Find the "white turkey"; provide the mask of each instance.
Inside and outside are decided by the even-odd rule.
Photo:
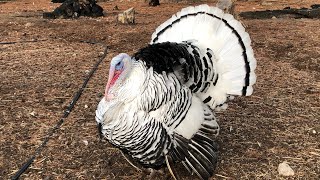
[[[256,82],[255,70],[256,66],[256,61],[250,44],[251,40],[242,25],[229,14],[224,14],[222,10],[206,5],[201,5],[194,7],[188,7],[183,9],[157,28],[153,34],[150,44],[146,47],[141,49],[132,56],[122,53],[112,59],[110,66],[109,75],[104,96],[98,105],[96,112],[96,120],[100,128],[101,133],[110,143],[119,148],[136,162],[145,167],[157,169],[166,164],[167,157],[175,163],[180,161],[190,173],[195,173],[202,179],[207,179],[212,176],[216,165],[218,148],[215,139],[219,132],[219,128],[213,110],[226,108],[226,101],[235,95],[246,96],[251,95],[253,91],[252,85]]]

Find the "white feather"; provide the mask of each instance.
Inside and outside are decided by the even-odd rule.
[[[188,139],[190,139],[200,128],[204,120],[203,113],[202,114],[203,110],[202,102],[198,97],[194,96],[193,97],[191,106],[185,118],[175,130],[175,132],[179,134]]]
[[[211,86],[205,94],[201,94],[200,97],[205,98],[211,96],[215,100],[211,102],[211,107],[215,108],[214,106],[225,102],[228,95],[242,95],[242,89],[245,85],[246,70],[244,58],[243,54],[244,50],[239,41],[237,34],[241,37],[241,40],[244,45],[246,54],[250,69],[249,87],[247,87],[247,95],[252,93],[252,85],[256,82],[256,77],[254,71],[256,67],[256,61],[253,54],[253,51],[250,45],[251,41],[249,35],[245,30],[241,23],[235,19],[232,15],[224,13],[221,9],[214,7],[210,7],[207,5],[200,5],[200,6],[184,8],[179,12],[157,28],[153,34],[150,44],[169,41],[172,42],[180,42],[190,40],[196,40],[198,43],[198,47],[209,48],[214,52],[216,62],[215,63],[216,68],[219,78],[216,86]],[[183,18],[180,17],[190,14],[194,14],[199,13],[195,17],[194,15]],[[175,21],[180,18],[180,19],[177,23],[171,24]],[[211,13],[214,17],[206,15]],[[163,33],[158,33],[164,30],[165,27],[166,29]],[[166,28],[169,24],[171,28]],[[207,14],[203,14],[202,12],[206,12]]]

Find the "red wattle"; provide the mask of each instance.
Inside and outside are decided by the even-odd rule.
[[[122,71],[115,71],[114,75],[110,83],[110,86],[111,88],[119,77]]]

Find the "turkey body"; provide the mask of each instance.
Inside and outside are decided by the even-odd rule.
[[[109,78],[105,96],[100,102],[96,111],[96,121],[101,127],[101,133],[108,141],[145,167],[159,168],[165,164],[165,158],[169,157],[175,162],[181,162],[190,173],[196,173],[201,179],[207,179],[212,175],[216,165],[218,148],[215,139],[219,132],[219,127],[214,114],[214,110],[226,108],[226,102],[230,96],[239,95],[250,95],[256,78],[254,72],[256,64],[250,44],[250,39],[241,24],[230,15],[225,14],[217,8],[203,5],[199,6],[186,8],[158,27],[152,37],[151,43],[146,47],[140,50],[131,57],[123,54],[115,57],[111,62]]]

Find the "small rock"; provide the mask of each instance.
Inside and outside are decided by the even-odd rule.
[[[33,111],[30,113],[29,113],[31,116],[36,117],[37,115],[37,113]]]
[[[87,140],[83,140],[83,142],[87,147],[88,145],[88,141]]]
[[[88,108],[88,105],[86,105],[83,107]]]
[[[278,171],[279,175],[286,176],[294,176],[294,172],[292,168],[290,167],[286,161],[285,161],[281,163],[280,163],[278,167]]]
[[[33,25],[33,24],[29,22],[25,24],[25,27],[29,27]]]
[[[120,22],[124,24],[135,24],[135,10],[133,7],[127,10],[122,13],[118,14],[117,20],[119,21],[117,22]]]
[[[99,52],[98,56],[100,57],[104,55],[105,52]]]
[[[273,16],[272,19],[277,19],[277,17]]]
[[[117,5],[113,7],[113,10],[119,10],[119,9]]]

